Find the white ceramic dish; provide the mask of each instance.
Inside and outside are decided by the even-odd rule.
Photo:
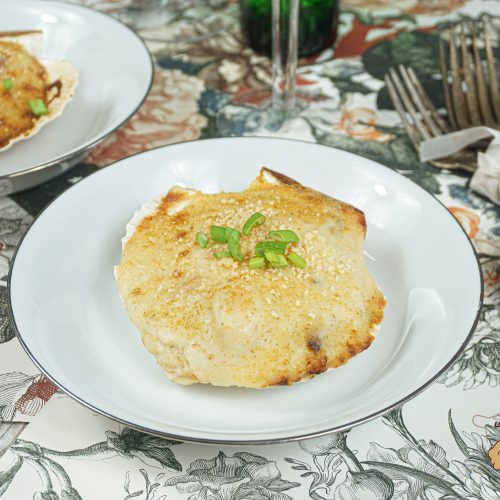
[[[287,140],[256,138],[233,138],[191,142],[157,149],[121,161],[82,180],[49,205],[30,228],[18,250],[11,270],[9,292],[11,312],[21,343],[41,370],[69,395],[94,410],[142,430],[185,440],[215,443],[249,443],[291,440],[341,430],[374,418],[418,394],[444,372],[463,349],[475,328],[482,300],[482,282],[478,262],[471,243],[453,216],[430,194],[394,171],[361,157],[329,147]],[[112,268],[120,259],[121,241],[128,219],[145,201],[164,193],[176,182],[208,192],[243,190],[264,164],[322,192],[348,202],[365,211],[368,224],[366,255],[369,268],[389,301],[380,331],[371,347],[344,366],[299,385],[262,390],[177,385],[169,381],[140,342],[139,335],[126,316],[119,299]]]
[[[0,154],[0,195],[6,194],[33,186],[61,173],[77,162],[89,148],[100,142],[132,116],[147,96],[152,82],[153,68],[151,57],[142,40],[130,29],[110,16],[82,6],[57,1],[37,0],[0,0],[0,31],[25,30],[42,30],[44,34],[44,47],[42,58],[53,59],[67,59],[78,68],[80,80],[73,99],[58,118],[48,124],[37,134],[27,140],[21,141]]]

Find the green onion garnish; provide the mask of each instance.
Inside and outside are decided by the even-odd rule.
[[[296,253],[292,251],[292,252],[289,253],[288,258],[292,264],[301,269],[304,269],[306,266],[306,261],[300,256]]]
[[[260,257],[264,256],[264,252],[267,250],[275,251],[273,252],[278,253],[284,254],[287,244],[288,243],[274,241],[264,240],[256,245],[255,250],[255,255]]]
[[[209,238],[208,237],[205,233],[201,232],[198,232],[196,235],[196,240],[200,247],[202,248],[206,248],[209,242]]]
[[[267,233],[270,239],[259,242],[255,248],[255,256],[248,260],[248,264],[251,269],[265,268],[268,262],[272,268],[288,268],[289,262],[300,269],[304,269],[306,265],[305,260],[300,256],[294,252],[290,252],[286,257],[285,254],[288,244],[298,242],[299,238],[295,232],[291,230],[277,230]],[[240,245],[242,232],[245,236],[249,235],[253,227],[263,225],[267,218],[262,214],[258,212],[252,215],[245,223],[241,233],[239,230],[229,227],[213,225],[210,226],[210,238],[203,232],[196,233],[196,240],[201,248],[206,248],[210,240],[220,243],[227,243],[227,250],[213,253],[214,257],[218,259],[231,257],[237,261],[243,262],[245,258]],[[34,114],[36,114],[36,101],[40,101],[46,110],[45,104],[39,99],[30,101],[30,106]]]
[[[48,110],[43,100],[41,99],[31,99],[33,100],[29,100],[29,106],[34,116],[39,116],[48,114]]]
[[[270,250],[265,250],[264,255],[266,259],[273,268],[284,268],[288,267],[288,263],[287,260],[284,255],[276,253]]]
[[[13,82],[12,78],[7,78],[3,80],[3,90],[8,91],[10,91],[13,87]]]
[[[218,259],[227,258],[231,257],[231,255],[230,251],[222,251],[220,252],[215,252],[213,253],[214,257]]]
[[[244,225],[242,230],[244,235],[247,236],[255,225],[259,226],[263,224],[266,220],[266,217],[260,213],[254,213],[246,222]]]
[[[263,257],[254,257],[249,259],[249,266],[251,269],[264,268],[266,265],[266,259]]]
[[[242,252],[241,247],[238,241],[230,240],[229,239],[228,245],[229,251],[231,256],[235,259],[241,262],[244,260],[244,256]]]
[[[217,242],[224,243],[226,242],[226,228],[221,226],[212,225],[210,228],[210,236],[212,240]]]
[[[299,238],[295,232],[290,230],[275,230],[277,231],[272,231],[268,233],[269,238],[280,242],[291,243],[295,243],[299,241]]]
[[[234,229],[226,226],[225,231],[225,240],[228,242],[232,241],[239,242],[241,238],[241,234],[240,231]]]

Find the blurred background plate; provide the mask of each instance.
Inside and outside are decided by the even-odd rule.
[[[465,347],[476,326],[482,300],[482,279],[476,255],[469,239],[453,215],[429,193],[395,171],[360,156],[325,146],[280,139],[248,138],[198,141],[163,147],[130,157],[99,171],[74,185],[45,209],[24,237],[12,264],[9,289],[10,305],[19,340],[40,369],[64,391],[93,410],[145,431],[186,440],[214,443],[265,443],[310,437],[345,429],[377,417],[417,395],[445,372]],[[381,328],[372,346],[343,366],[304,383],[265,390],[215,387],[207,385],[180,386],[168,380],[153,358],[141,344],[140,335],[128,319],[118,295],[113,268],[119,261],[126,223],[143,203],[167,192],[176,183],[208,192],[244,190],[264,164],[311,187],[364,210],[367,221],[365,255],[369,270],[388,300]]]
[[[27,140],[21,141],[4,152],[0,152],[0,196],[39,184],[63,172],[78,162],[92,146],[96,145],[130,118],[146,98],[153,79],[153,65],[151,57],[142,40],[130,29],[110,16],[81,6],[54,1],[34,0],[1,0],[0,31],[41,29],[44,33],[44,47],[42,58],[67,59],[79,69],[80,81],[73,99],[58,118],[48,124],[37,134]]]

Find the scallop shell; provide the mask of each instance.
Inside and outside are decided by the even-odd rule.
[[[73,99],[74,93],[79,81],[79,74],[77,69],[73,64],[66,60],[46,59],[41,57],[43,50],[44,40],[42,31],[10,31],[8,32],[0,32],[0,41],[7,41],[17,43],[21,45],[32,55],[38,58],[40,63],[45,67],[47,74],[49,84],[57,81],[61,82],[60,94],[48,104],[48,114],[40,117],[35,121],[33,127],[24,133],[14,138],[4,146],[0,148],[0,152],[7,150],[16,142],[30,138],[39,132],[43,126],[57,118],[62,113],[65,106]]]

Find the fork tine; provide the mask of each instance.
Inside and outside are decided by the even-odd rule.
[[[498,86],[495,61],[492,49],[491,42],[487,30],[487,25],[486,20],[483,20],[483,31],[485,50],[488,70],[489,76],[489,81],[492,101],[492,105],[495,111],[497,124],[500,124],[500,94]]]
[[[465,79],[467,92],[465,94],[471,125],[481,125],[481,118],[479,112],[479,104],[477,98],[477,93],[471,69],[471,62],[467,45],[465,29],[465,23],[462,22],[459,36],[460,40],[462,60],[462,68]]]
[[[461,82],[460,74],[455,37],[455,30],[453,27],[449,29],[450,35],[449,39],[450,57],[451,84],[452,104],[459,128],[468,128],[469,123],[466,104],[461,85],[462,81]]]
[[[433,136],[440,135],[442,134],[438,127],[429,115],[429,113],[423,105],[419,95],[412,82],[409,77],[408,73],[406,69],[403,65],[399,65],[399,69],[400,73],[409,95],[418,110],[422,119],[427,126]]]
[[[390,68],[389,73],[401,99],[407,111],[410,115],[414,124],[422,136],[426,139],[432,138],[425,126],[423,126],[421,118],[418,117],[417,111],[412,102],[407,92],[397,74],[394,68]]]
[[[458,127],[453,108],[451,99],[450,88],[448,81],[448,71],[446,63],[446,58],[444,48],[444,43],[441,37],[439,43],[439,61],[442,80],[443,91],[444,95],[446,108],[448,113],[448,118],[453,129],[454,130],[458,130]]]
[[[440,116],[425,90],[418,79],[412,67],[404,68],[410,83],[406,83],[409,88],[413,87],[413,88],[420,99],[421,113],[428,118],[431,123],[433,123],[437,130],[433,130],[436,135],[451,132],[450,128],[444,119]]]
[[[491,111],[488,93],[488,88],[486,84],[485,75],[483,72],[483,65],[481,61],[480,53],[478,43],[478,38],[477,34],[476,23],[471,23],[472,41],[472,47],[476,77],[476,85],[478,94],[480,110],[485,124],[489,126],[495,126],[495,119]]]
[[[393,103],[400,117],[407,134],[415,149],[417,152],[419,150],[420,138],[419,134],[416,128],[412,125],[410,123],[406,115],[406,111],[399,97],[395,87],[389,75],[390,74],[386,74],[384,79],[390,96]]]

